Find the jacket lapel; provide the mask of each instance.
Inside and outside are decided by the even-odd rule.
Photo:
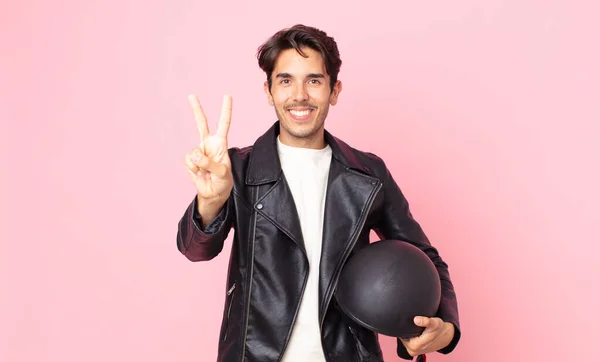
[[[306,252],[299,217],[292,193],[287,183],[283,174],[282,174],[275,183],[258,201],[256,208],[261,215],[269,220],[279,229],[283,232],[295,242],[306,255]]]
[[[253,147],[246,177],[246,184],[252,186],[266,186],[260,188],[261,192],[257,201],[253,206],[256,211],[269,220],[296,243],[305,255],[306,254],[299,217],[292,193],[282,171],[276,144],[279,131],[279,124],[277,121],[265,134],[258,138]]]
[[[326,131],[325,135],[326,141],[332,148],[332,159],[327,185],[321,260],[320,265],[319,292],[321,304],[328,288],[332,288],[343,262],[363,228],[360,222],[367,214],[367,207],[378,189],[381,181],[371,175],[370,171],[357,157],[352,148]],[[282,171],[276,145],[280,122],[276,122],[265,134],[258,138],[253,147],[246,176],[246,184],[252,186],[263,186],[257,201],[253,206],[256,211],[269,220],[296,243],[305,254],[305,249],[300,222],[293,196]]]

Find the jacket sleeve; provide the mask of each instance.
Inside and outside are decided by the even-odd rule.
[[[373,229],[381,239],[393,239],[406,241],[418,247],[428,255],[436,267],[440,277],[442,292],[440,305],[436,315],[444,321],[452,323],[455,328],[454,337],[448,346],[438,351],[443,354],[447,354],[454,350],[460,339],[461,333],[459,323],[457,300],[447,265],[427,238],[419,224],[412,216],[408,202],[390,173],[386,166],[383,189],[384,205],[380,221]],[[397,338],[397,353],[399,357],[406,359],[412,359],[401,341]]]
[[[217,216],[202,231],[202,220],[201,216],[197,210],[197,198],[195,197],[186,210],[178,224],[177,241],[178,250],[191,261],[204,261],[213,259],[222,251],[224,243],[233,225],[233,216],[234,214],[232,196],[230,196]]]

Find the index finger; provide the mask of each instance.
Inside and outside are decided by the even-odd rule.
[[[221,116],[218,127],[217,134],[218,136],[226,139],[227,137],[231,121],[232,107],[232,97],[229,95],[224,96],[222,109]]]
[[[210,135],[206,118],[199,101],[196,95],[189,95],[188,98],[193,110],[195,119],[196,118],[197,128],[202,142]]]

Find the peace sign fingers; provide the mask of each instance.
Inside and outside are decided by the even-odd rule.
[[[193,110],[197,125],[197,128],[200,136],[201,142],[210,136],[207,120],[199,101],[196,95],[188,95],[188,99]]]
[[[224,96],[221,114],[221,118],[220,118],[217,132],[217,136],[222,138],[227,139],[227,137],[231,121],[232,107],[232,97],[228,95]]]
[[[210,135],[208,123],[197,96],[192,94],[187,97],[192,107],[196,121],[200,139],[199,145],[186,155],[185,160],[186,167],[197,189],[198,211],[204,220],[212,220],[218,213],[231,193],[233,186],[233,178],[227,145],[227,137],[231,120],[232,106],[231,96],[224,96],[221,117],[219,121],[217,135]]]

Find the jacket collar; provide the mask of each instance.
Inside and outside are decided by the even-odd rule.
[[[280,176],[282,171],[277,148],[277,137],[280,131],[280,122],[276,121],[263,135],[258,138],[254,144],[250,157],[246,179],[246,184],[251,185],[258,185],[266,183],[275,182]],[[334,136],[325,129],[325,142],[332,148],[332,157],[343,165],[347,169],[353,169],[363,173],[371,174],[370,170],[357,157],[354,150],[347,144]]]

